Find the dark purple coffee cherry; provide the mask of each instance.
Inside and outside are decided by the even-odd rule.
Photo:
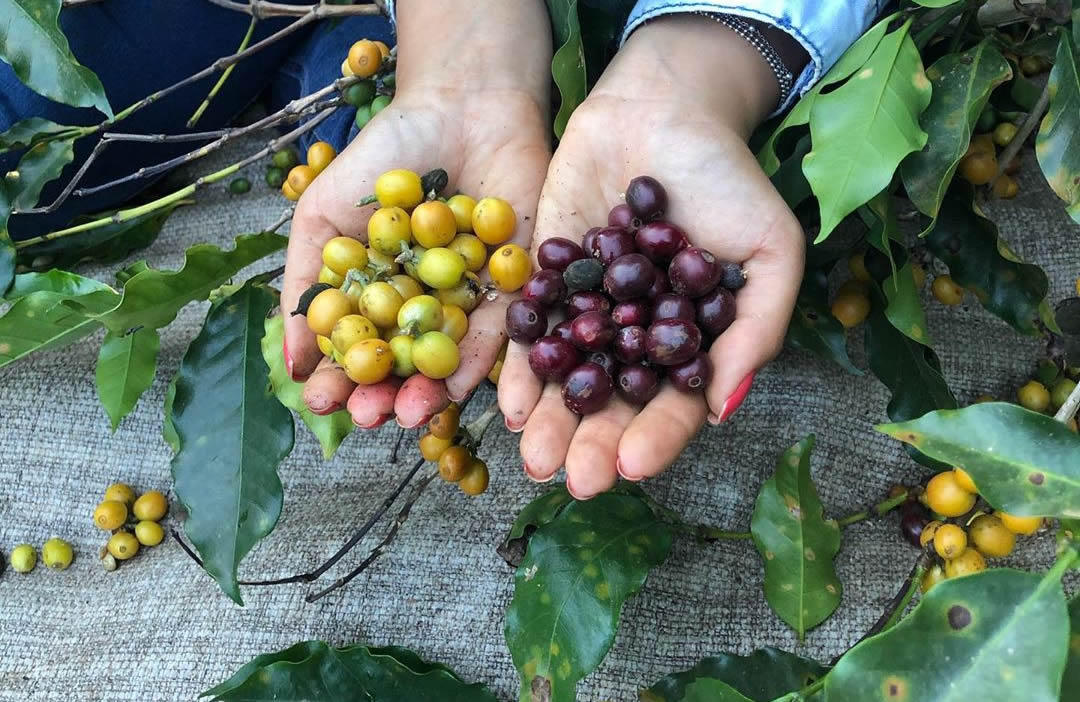
[[[600,227],[592,227],[586,231],[586,232],[583,236],[581,247],[585,256],[591,256],[591,253],[596,236],[602,228]]]
[[[679,365],[691,359],[700,347],[702,337],[699,328],[691,322],[680,319],[666,319],[653,322],[646,333],[646,351],[649,361],[658,365],[669,366]]]
[[[619,227],[628,230],[632,228],[634,216],[628,205],[624,204],[619,204],[610,210],[608,217],[608,226]]]
[[[571,371],[581,363],[581,354],[568,340],[555,336],[544,336],[533,343],[528,354],[528,363],[534,374],[542,380],[549,381],[562,382]]]
[[[584,415],[596,412],[604,408],[608,402],[612,394],[614,386],[611,378],[600,365],[590,362],[586,362],[573,369],[563,383],[562,396],[566,407],[577,414]]]
[[[656,267],[654,281],[652,286],[646,296],[647,298],[654,299],[663,293],[670,292],[671,288],[668,276],[666,271]]]
[[[610,313],[612,305],[610,299],[602,293],[590,291],[580,291],[571,294],[567,300],[566,311],[567,319],[571,321],[585,312],[596,311],[606,314]]]
[[[563,274],[558,270],[552,269],[543,269],[533,274],[522,288],[522,295],[524,299],[534,300],[546,307],[550,307],[559,303],[566,297],[567,288],[563,278]]]
[[[615,305],[611,313],[612,318],[619,327],[634,326],[646,327],[651,320],[652,306],[646,298],[621,302]]]
[[[720,272],[719,284],[728,290],[735,291],[743,287],[746,282],[746,276],[740,264],[731,262],[720,262],[718,265]]]
[[[736,305],[734,295],[727,289],[723,287],[718,287],[697,300],[696,315],[697,322],[702,331],[714,337],[718,336],[726,330],[734,320],[736,315]]]
[[[596,351],[589,354],[587,360],[601,366],[609,376],[614,377],[618,368],[618,364],[614,355],[609,351]]]
[[[603,285],[606,292],[617,301],[622,301],[640,297],[648,292],[655,279],[655,268],[648,258],[638,253],[628,253],[617,258],[610,263],[605,272]]]
[[[693,301],[688,296],[672,293],[664,293],[655,298],[653,309],[653,321],[665,319],[682,319],[693,322],[696,316],[696,309]]]
[[[699,297],[715,288],[718,282],[720,273],[716,258],[707,250],[696,247],[691,247],[680,252],[673,258],[668,270],[668,277],[672,288],[675,292],[692,297]]]
[[[577,316],[571,323],[572,342],[579,348],[588,351],[597,351],[605,349],[614,339],[617,329],[609,314],[598,311],[589,311]]]
[[[635,232],[635,243],[639,251],[656,263],[665,265],[680,251],[688,247],[689,242],[684,232],[678,227],[666,221],[655,221],[643,225]]]
[[[571,321],[564,321],[555,325],[550,331],[550,335],[558,337],[572,343]]]
[[[640,326],[621,327],[616,333],[613,344],[614,357],[623,363],[634,364],[645,359],[645,346],[646,330]]]
[[[537,259],[541,269],[550,269],[558,271],[565,271],[568,265],[574,261],[584,258],[585,254],[581,246],[571,240],[560,237],[552,237],[541,243],[537,250]]]
[[[654,398],[660,389],[659,377],[654,369],[641,365],[626,365],[619,370],[616,379],[616,385],[621,396],[629,403],[635,405],[645,405]]]
[[[663,215],[667,208],[667,197],[665,189],[656,179],[649,176],[638,176],[631,180],[626,190],[626,202],[633,214],[642,221],[648,221]]]
[[[606,227],[597,232],[592,242],[591,248],[586,252],[606,266],[610,265],[615,259],[626,254],[635,253],[634,237],[624,229],[615,227]]]
[[[509,337],[516,342],[524,344],[532,343],[544,335],[547,329],[547,321],[546,314],[543,308],[537,301],[520,299],[510,303],[506,311],[506,329]]]
[[[905,504],[902,514],[900,525],[902,535],[909,543],[917,548],[921,548],[920,538],[923,530],[930,520],[930,516],[926,509],[920,504],[915,502]]]
[[[669,368],[667,376],[669,380],[676,389],[686,393],[701,391],[707,386],[712,377],[712,364],[707,354],[699,350],[689,361]]]
[[[597,259],[589,257],[571,262],[563,273],[564,280],[569,290],[595,290],[601,286],[605,267]]]

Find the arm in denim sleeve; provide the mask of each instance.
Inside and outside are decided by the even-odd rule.
[[[780,110],[786,109],[796,98],[810,88],[839,58],[843,53],[869,26],[886,0],[728,0],[638,0],[628,19],[622,38],[624,42],[631,32],[645,22],[666,14],[703,12],[736,15],[773,25],[789,34],[801,44],[810,57],[810,62],[796,79],[792,91],[785,104],[779,106]]]

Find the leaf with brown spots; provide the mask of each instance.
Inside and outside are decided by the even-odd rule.
[[[823,507],[811,479],[809,461],[814,439],[811,435],[789,449],[781,456],[774,474],[762,487],[757,497],[751,521],[751,532],[756,547],[763,558],[765,570],[764,591],[770,606],[802,639],[806,631],[824,621],[838,606],[842,593],[842,587],[834,569],[833,560],[840,547],[840,532],[835,520],[825,519]]]
[[[1029,411],[1011,403],[980,403],[958,410],[939,410],[907,422],[877,426],[878,430],[910,445],[927,455],[949,465],[961,467],[972,477],[980,493],[993,507],[1016,515],[1059,517],[1080,517],[1080,437],[1049,416]]]
[[[925,595],[913,612],[888,631],[863,641],[844,654],[825,680],[825,699],[867,702],[969,702],[973,700],[1014,700],[1026,702],[1058,702],[1068,635],[1068,615],[1060,578],[1065,564],[1061,562],[1045,576],[1000,568],[941,582]]]
[[[1068,33],[1062,31],[1057,55],[1048,80],[1050,95],[1049,109],[1042,121],[1036,140],[1036,154],[1039,164],[1051,187],[1066,204],[1068,214],[1080,223],[1080,79],[1073,50]]]

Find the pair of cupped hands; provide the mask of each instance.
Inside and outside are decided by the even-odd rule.
[[[644,407],[631,406],[616,396],[604,410],[581,418],[563,406],[558,384],[543,385],[529,370],[526,346],[509,343],[497,394],[508,430],[521,433],[520,451],[528,477],[548,481],[564,466],[568,491],[581,500],[610,488],[620,476],[634,481],[654,476],[670,465],[707,420],[714,424],[727,420],[748,393],[754,375],[781,347],[802,274],[804,239],[799,225],[746,146],[750,132],[775,106],[778,87],[766,63],[745,40],[707,18],[680,15],[651,22],[633,33],[583,103],[574,112],[554,155],[550,138],[550,36],[544,3],[494,0],[455,0],[444,3],[398,2],[397,92],[391,105],[378,114],[302,195],[292,221],[282,301],[286,313],[285,360],[293,379],[305,380],[304,398],[311,410],[322,415],[347,407],[358,427],[373,428],[394,417],[403,428],[419,427],[451,400],[460,400],[482,382],[495,362],[504,339],[505,308],[516,294],[485,301],[470,315],[468,333],[460,344],[461,366],[444,382],[415,378],[356,387],[339,367],[320,353],[303,317],[286,315],[319,274],[322,244],[336,235],[364,239],[372,207],[357,208],[381,173],[398,167],[423,172],[441,166],[451,177],[446,191],[504,198],[519,216],[513,241],[535,253],[537,244],[554,235],[580,241],[587,228],[606,225],[608,212],[633,177],[647,173],[663,183],[670,199],[666,218],[683,228],[692,242],[725,260],[742,262],[748,282],[737,294],[737,318],[709,349],[715,376],[703,393],[685,394],[666,386]]]

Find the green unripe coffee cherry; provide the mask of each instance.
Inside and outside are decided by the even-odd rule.
[[[389,73],[383,78],[382,83],[383,87],[389,90],[393,90],[396,86],[396,73]]]
[[[244,194],[250,191],[251,187],[250,181],[244,177],[239,177],[231,180],[228,187],[231,193],[237,195]]]
[[[52,538],[45,543],[42,548],[42,561],[49,568],[55,570],[64,570],[69,567],[73,560],[74,555],[72,547],[68,542],[58,538]]]
[[[377,114],[390,104],[391,100],[391,96],[381,95],[373,100],[371,104],[371,112],[372,116]]]
[[[1060,407],[1065,403],[1077,384],[1076,382],[1067,378],[1063,378],[1053,386],[1050,399],[1051,405],[1055,410]]]
[[[375,96],[375,86],[373,82],[369,80],[365,80],[354,84],[345,89],[343,96],[345,102],[358,108],[371,102]]]
[[[998,122],[998,116],[995,109],[992,105],[988,105],[979,116],[976,127],[976,132],[983,133],[992,131]]]
[[[32,546],[28,544],[21,544],[12,551],[10,557],[10,562],[13,569],[19,573],[28,573],[33,570],[36,565],[37,560],[37,556],[36,552]]]
[[[287,171],[298,164],[299,160],[296,151],[291,147],[286,147],[274,153],[271,160],[274,167]]]
[[[286,174],[284,170],[276,166],[272,166],[267,169],[265,177],[265,181],[268,186],[276,190],[281,188],[285,180]]]
[[[358,129],[363,129],[373,116],[371,108],[371,105],[363,105],[359,107],[358,106],[354,120],[355,124]]]

